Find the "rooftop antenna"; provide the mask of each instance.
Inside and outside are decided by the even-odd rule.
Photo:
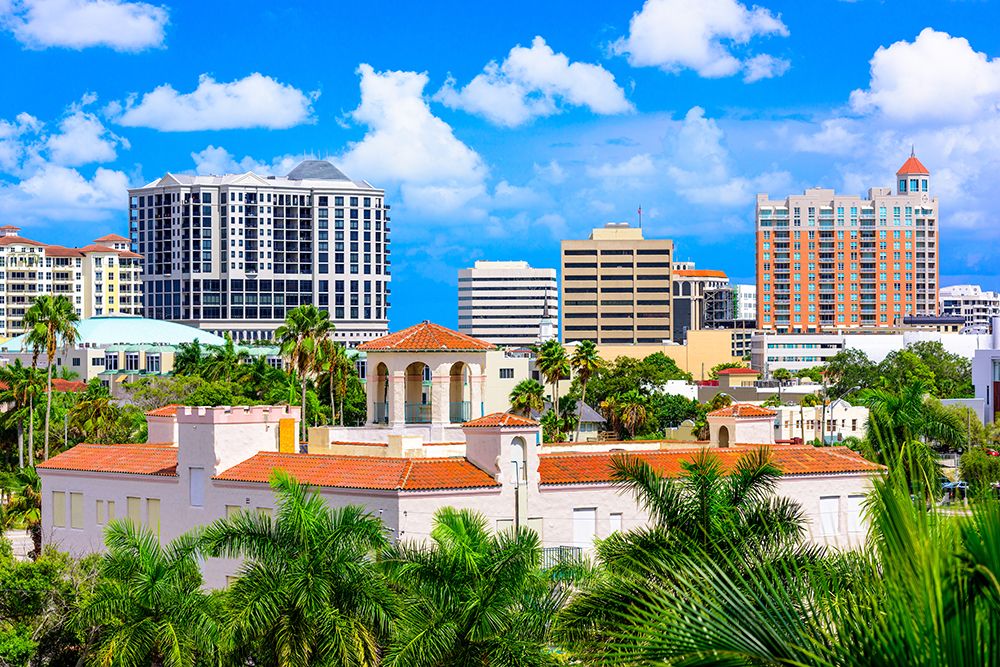
[[[911,157],[915,157],[914,144],[911,143]]]

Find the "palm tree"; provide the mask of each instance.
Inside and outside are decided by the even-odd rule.
[[[104,666],[138,667],[191,666],[202,664],[217,664],[219,632],[219,596],[202,591],[202,578],[194,556],[196,539],[186,534],[163,548],[152,532],[129,521],[114,521],[106,528],[105,541],[108,549],[101,560],[99,581],[80,614],[81,625],[98,630],[93,652],[93,663]]]
[[[559,405],[558,384],[559,380],[570,375],[571,369],[569,358],[564,347],[554,338],[543,343],[539,349],[535,364],[548,383],[553,385],[553,402],[556,412],[559,413]]]
[[[42,548],[40,479],[34,467],[26,467],[8,474],[4,482],[4,492],[8,497],[8,501],[0,513],[0,525],[4,534],[13,526],[23,526],[30,533],[33,543],[32,557],[37,558],[41,553]]]
[[[664,533],[676,550],[730,550],[735,548],[748,555],[771,552],[798,542],[803,533],[804,512],[797,502],[774,496],[782,472],[773,462],[773,455],[769,448],[762,447],[743,453],[727,475],[717,454],[705,447],[689,462],[682,463],[682,473],[677,480],[667,479],[643,459],[632,456],[616,456],[611,460],[612,478],[617,489],[632,493],[650,517],[650,525]],[[627,540],[631,537],[627,533],[622,536]]]
[[[618,397],[618,409],[620,413],[619,422],[629,431],[630,439],[634,439],[636,429],[642,428],[646,424],[648,417],[648,412],[646,406],[646,398],[636,390],[631,390]]]
[[[204,352],[199,340],[196,337],[192,343],[180,343],[174,358],[174,362],[173,371],[174,375],[182,376],[197,375],[202,365]]]
[[[24,315],[24,327],[29,330],[27,339],[34,349],[32,366],[36,367],[40,351],[44,349],[47,356],[47,401],[45,423],[44,456],[46,461],[49,457],[50,425],[52,397],[52,370],[54,357],[60,346],[72,346],[78,338],[77,325],[79,318],[72,303],[64,295],[53,298],[45,294],[38,297]]]
[[[275,330],[275,339],[279,344],[283,355],[287,357],[291,366],[297,371],[302,379],[301,398],[301,440],[306,441],[306,379],[315,367],[315,361],[321,341],[333,333],[334,327],[329,320],[329,312],[320,310],[313,305],[304,305],[287,312],[285,324]]]
[[[445,507],[435,512],[430,544],[399,544],[386,553],[383,562],[395,584],[403,591],[403,620],[385,654],[386,667],[421,667],[425,665],[537,667],[561,664],[546,642],[551,618],[567,598],[563,589],[552,585],[539,568],[542,552],[538,534],[524,527],[492,534],[486,518],[474,510]]]
[[[233,381],[233,373],[238,370],[240,365],[247,363],[251,359],[249,354],[244,348],[237,349],[230,333],[225,332],[225,344],[208,346],[209,355],[200,362],[200,375],[210,381],[224,380],[228,382]]]
[[[33,426],[33,399],[42,389],[41,377],[37,370],[23,365],[20,359],[16,358],[13,363],[0,367],[0,403],[12,406],[2,415],[5,425],[12,423],[16,424],[18,439],[19,458],[18,467],[24,468],[24,420],[30,418]],[[33,432],[29,432],[29,465],[34,466]]]
[[[862,392],[862,400],[869,409],[869,417],[866,427],[866,436],[861,453],[870,460],[880,463],[905,476],[911,484],[919,485],[925,496],[930,494],[939,477],[939,466],[936,455],[926,443],[927,439],[952,443],[958,445],[964,444],[965,436],[964,427],[953,413],[938,409],[926,399],[926,387],[922,382],[916,381],[896,393],[886,389],[869,389]]]
[[[538,381],[531,379],[526,379],[519,382],[514,388],[509,396],[512,412],[530,418],[532,411],[541,412],[544,408],[544,388]]]
[[[325,373],[329,384],[331,410],[336,413],[335,389],[340,402],[340,424],[344,426],[344,415],[343,402],[348,389],[348,383],[351,376],[356,372],[353,360],[347,355],[345,347],[331,338],[327,337],[320,342],[318,354],[315,361],[316,366],[314,372],[318,377]],[[330,421],[335,423],[335,418]]]
[[[581,415],[582,407],[585,403],[587,384],[591,378],[600,371],[604,363],[598,352],[596,345],[593,341],[588,339],[580,342],[576,347],[570,361],[572,369],[581,383]],[[575,441],[580,441],[580,424],[578,419]]]
[[[602,415],[615,434],[616,439],[622,426],[621,421],[621,412],[618,401],[616,396],[610,395],[600,404],[599,408]]]
[[[121,434],[121,424],[122,410],[112,400],[106,389],[95,385],[89,385],[88,390],[71,411],[69,419],[70,423],[84,441],[100,444],[115,444],[116,436]]]
[[[1000,506],[994,501],[974,505],[969,517],[941,517],[912,501],[908,487],[891,480],[875,480],[865,511],[872,525],[868,548],[848,551],[817,561],[773,560],[734,575],[724,556],[691,553],[667,559],[662,554],[648,554],[630,563],[631,578],[617,577],[602,589],[606,599],[631,594],[642,581],[641,594],[610,610],[601,620],[607,641],[598,642],[577,630],[583,625],[572,603],[559,620],[560,633],[578,661],[589,664],[746,665],[841,667],[912,665],[959,667],[1000,664],[1000,642],[970,641],[970,637],[995,637],[1000,630],[1000,549]]]
[[[202,551],[208,556],[245,559],[228,594],[229,615],[224,628],[225,645],[233,654],[232,664],[265,664],[280,667],[335,664],[372,667],[379,662],[380,648],[389,633],[397,608],[396,596],[375,565],[374,556],[388,545],[381,520],[358,506],[346,506],[331,510],[315,489],[297,482],[283,470],[274,470],[271,485],[279,502],[275,517],[244,511],[208,526],[201,538]]]

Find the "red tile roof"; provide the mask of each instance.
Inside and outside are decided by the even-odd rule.
[[[419,459],[354,456],[287,454],[262,452],[216,476],[215,480],[267,483],[274,469],[284,469],[301,482],[323,487],[406,491],[494,487],[499,486],[493,478],[463,458],[423,458]]]
[[[144,257],[140,254],[134,253],[130,251],[119,251],[119,257],[132,258],[141,258]]]
[[[146,416],[159,417],[174,417],[177,415],[177,411],[180,406],[179,404],[172,404],[151,410],[144,413]]]
[[[540,422],[526,418],[506,412],[502,413],[497,412],[462,424],[463,428],[513,427],[538,427]]]
[[[78,249],[82,253],[98,252],[105,253],[119,253],[119,251],[107,246],[95,244],[84,246]]]
[[[477,351],[498,349],[494,344],[425,321],[402,330],[359,345],[357,349],[365,351]]]
[[[19,232],[20,228],[13,225],[9,225],[0,226],[0,231],[7,230],[15,230]]]
[[[723,271],[715,270],[710,270],[693,269],[689,270],[677,270],[672,273],[676,277],[710,277],[726,279],[727,275]]]
[[[927,170],[917,158],[911,156],[898,171],[897,174],[929,174],[929,170]]]
[[[104,242],[129,242],[129,239],[116,234],[109,234],[105,236],[94,240],[94,243],[100,244],[104,245]]]
[[[45,255],[53,257],[83,257],[82,253],[77,249],[56,245],[47,245],[45,248]]]
[[[36,466],[39,469],[82,471],[160,476],[176,476],[177,456],[177,448],[170,444],[124,444],[108,445],[86,444],[82,443]]]
[[[634,452],[568,453],[541,453],[539,467],[540,483],[549,485],[566,484],[611,483],[611,463],[613,456],[637,456],[647,461],[658,472],[670,478],[677,478],[683,470],[682,463],[693,460],[699,449]],[[879,465],[868,461],[846,447],[819,448],[810,446],[778,446],[772,448],[774,462],[782,471],[784,475],[805,475],[860,472],[874,472],[884,469]],[[742,454],[754,450],[753,446],[712,449],[712,453],[718,455],[725,470],[730,470]]]
[[[54,391],[69,392],[84,392],[87,388],[87,383],[80,381],[70,381],[58,378],[52,378],[52,387]]]
[[[39,242],[15,235],[9,235],[0,237],[0,245],[4,246],[14,244],[21,244],[37,246],[44,246],[45,244]]]
[[[755,417],[776,416],[776,411],[756,405],[741,403],[737,403],[727,407],[708,413],[708,416],[727,417]]]
[[[716,372],[719,375],[750,374],[759,374],[759,371],[754,370],[749,368],[725,368],[727,369],[722,369]]]

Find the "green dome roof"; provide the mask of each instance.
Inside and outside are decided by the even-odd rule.
[[[207,345],[220,345],[225,343],[223,338],[206,331],[169,321],[155,320],[132,316],[106,315],[83,320],[77,325],[78,333],[77,345],[87,344],[98,347],[118,344],[129,345],[176,345],[193,342],[196,338],[201,343]],[[23,334],[0,344],[0,351],[13,352],[27,351],[31,349],[26,342],[27,334]]]

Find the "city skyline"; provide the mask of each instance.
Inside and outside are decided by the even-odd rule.
[[[481,260],[526,260],[532,267],[559,268],[559,241],[581,237],[608,222],[637,222],[640,204],[645,237],[674,240],[676,260],[725,271],[733,283],[754,283],[754,199],[762,191],[781,198],[818,186],[855,196],[873,187],[894,188],[894,174],[914,145],[943,202],[940,286],[969,282],[995,291],[999,280],[990,205],[996,170],[1000,50],[989,31],[999,13],[990,5],[762,2],[654,0],[617,5],[513,5],[488,17],[457,4],[439,4],[439,11],[394,4],[375,17],[359,7],[246,4],[239,11],[177,3],[161,6],[117,0],[32,0],[0,9],[0,51],[8,63],[8,93],[0,103],[0,218],[29,237],[73,247],[110,232],[128,236],[128,191],[171,173],[284,175],[304,157],[328,158],[351,177],[385,189],[394,220],[392,331],[428,319],[456,329],[456,272]],[[829,39],[815,38],[819,24]]]

